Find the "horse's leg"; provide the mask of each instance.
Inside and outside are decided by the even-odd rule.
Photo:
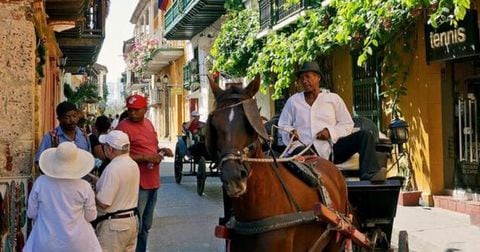
[[[295,248],[293,246],[293,233],[291,229],[282,229],[278,230],[255,235],[243,236],[236,236],[234,240],[231,241],[230,250],[232,252],[254,252],[277,251],[295,251]]]

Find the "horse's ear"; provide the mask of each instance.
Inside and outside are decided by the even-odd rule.
[[[209,75],[207,75],[209,81],[210,87],[213,93],[215,98],[216,98],[221,94],[222,90],[212,77]]]
[[[246,88],[247,92],[247,94],[251,97],[252,97],[258,92],[260,85],[260,76],[261,75],[257,74],[254,79],[250,82]]]

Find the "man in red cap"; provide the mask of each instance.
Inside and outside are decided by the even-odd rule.
[[[140,226],[137,243],[136,251],[146,251],[146,247],[148,236],[148,232],[152,225],[154,209],[157,198],[157,191],[160,186],[159,173],[159,165],[164,155],[169,156],[173,156],[173,152],[168,148],[159,148],[157,136],[155,129],[149,119],[145,118],[148,104],[146,98],[140,95],[132,95],[127,98],[126,103],[128,118],[120,122],[116,129],[124,132],[129,136],[130,144],[130,155],[133,160],[137,162],[140,170],[140,185],[138,201],[138,207]]]

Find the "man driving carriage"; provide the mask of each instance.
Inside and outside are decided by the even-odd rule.
[[[289,147],[288,153],[292,155],[300,153],[302,149],[311,144],[314,152],[321,157],[332,160],[336,164],[343,163],[356,153],[360,153],[360,179],[365,180],[378,181],[385,180],[386,172],[385,168],[380,169],[376,159],[375,150],[375,143],[371,133],[364,130],[353,132],[354,123],[350,114],[344,102],[340,96],[325,89],[320,89],[321,73],[319,66],[316,62],[306,62],[297,73],[297,79],[304,89],[303,92],[296,93],[288,99],[281,113],[278,124],[281,129],[278,134],[281,134],[282,142]],[[295,141],[289,146],[291,136]]]
[[[182,155],[191,158],[207,157],[208,153],[207,153],[204,141],[204,136],[205,138],[204,132],[205,122],[200,121],[200,113],[194,110],[191,114],[191,119],[187,122],[182,123],[182,131],[186,136],[185,138],[181,137],[179,138],[180,148]]]

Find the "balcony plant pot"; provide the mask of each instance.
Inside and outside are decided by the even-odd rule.
[[[421,196],[422,192],[420,191],[400,191],[398,201],[398,205],[405,206],[418,206],[419,204],[419,200]]]

